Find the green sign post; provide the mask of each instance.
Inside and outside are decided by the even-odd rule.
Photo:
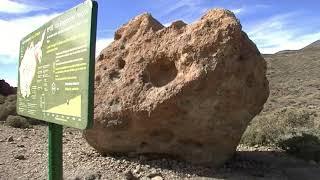
[[[97,18],[97,10],[98,6],[96,2],[89,0],[67,11],[63,14],[51,20],[21,40],[20,45],[19,65],[18,74],[17,107],[17,114],[49,122],[48,131],[49,140],[48,144],[49,154],[49,179],[62,179],[62,125],[82,129],[87,129],[92,126],[93,112],[94,69],[95,59],[95,49]]]

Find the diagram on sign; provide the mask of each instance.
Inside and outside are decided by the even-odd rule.
[[[51,108],[47,110],[46,111],[46,112],[51,113],[59,114],[69,116],[81,117],[81,97],[80,95],[68,100],[67,101],[67,102],[57,106]]]
[[[44,41],[45,35],[45,31],[44,33],[43,31],[41,40],[34,45],[34,42],[32,41],[25,51],[25,52],[21,61],[19,69],[20,77],[20,90],[22,97],[26,98],[30,96],[31,92],[31,85],[35,75],[38,61],[39,62],[41,62],[42,58],[42,48],[41,50]]]

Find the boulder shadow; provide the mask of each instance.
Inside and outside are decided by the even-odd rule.
[[[143,165],[146,165],[152,168],[171,171],[180,174],[182,178],[195,177],[203,179],[219,178],[224,179],[224,178],[231,179],[320,179],[320,164],[310,162],[296,158],[288,154],[284,151],[237,151],[233,157],[222,166],[218,168],[195,165],[175,159],[176,158],[162,155],[153,155],[155,154],[142,155],[135,157],[122,156],[118,155],[113,155],[114,158],[119,159],[123,159]]]

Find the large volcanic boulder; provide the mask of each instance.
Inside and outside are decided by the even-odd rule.
[[[104,154],[112,153],[163,154],[170,155],[196,164],[219,165],[226,161],[235,151],[241,137],[251,119],[262,110],[263,106],[269,95],[268,82],[265,75],[266,71],[266,63],[254,44],[241,29],[241,25],[232,12],[221,9],[209,10],[198,22],[188,25],[180,21],[174,22],[171,26],[165,27],[148,14],[143,14],[135,18],[116,31],[114,42],[102,51],[96,62],[94,128],[85,131],[84,135],[89,144]]]

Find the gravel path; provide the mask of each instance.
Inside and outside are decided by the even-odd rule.
[[[89,180],[98,179],[150,179],[154,180],[169,179],[301,179],[305,180],[312,179],[320,179],[320,165],[312,161],[308,162],[290,157],[278,149],[267,147],[253,147],[239,146],[235,157],[219,169],[195,166],[176,160],[146,156],[131,157],[125,156],[109,156],[103,157],[87,144],[79,130],[65,127],[63,139],[64,179],[85,179]],[[31,129],[18,129],[5,126],[0,124],[0,180],[13,179],[46,179],[47,175],[47,126],[35,126]]]

